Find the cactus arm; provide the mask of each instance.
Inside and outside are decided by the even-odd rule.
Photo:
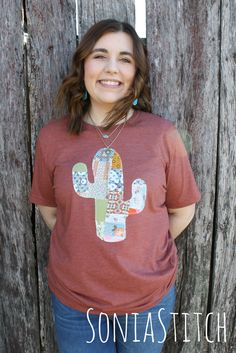
[[[86,197],[90,197],[91,188],[91,184],[88,180],[88,175],[87,168],[86,164],[82,163],[77,163],[73,166],[72,171],[72,178],[74,190],[79,196]]]
[[[104,168],[101,164],[97,166],[96,171],[94,174],[94,183],[90,183],[88,179],[88,173],[86,164],[82,163],[78,163],[73,166],[72,173],[73,186],[75,191],[79,196],[87,198],[102,199],[106,198],[107,190],[107,180],[104,178],[102,178],[99,176],[105,172],[103,170]]]
[[[132,184],[132,196],[130,200],[129,200],[125,202],[129,202],[129,206],[128,213],[130,215],[141,213],[145,206],[145,204],[147,191],[147,187],[145,181],[141,179],[135,179]]]

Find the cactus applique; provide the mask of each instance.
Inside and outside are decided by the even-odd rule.
[[[126,237],[126,218],[130,215],[134,215],[139,213],[143,210],[145,206],[147,187],[145,182],[141,179],[135,179],[132,184],[132,196],[130,200],[123,201],[124,187],[122,162],[118,153],[113,148],[101,148],[96,153],[93,159],[92,166],[94,177],[94,183],[89,183],[88,178],[87,166],[83,163],[77,163],[73,166],[72,173],[72,178],[74,190],[80,197],[95,199],[95,219],[97,236],[101,239],[108,242],[115,242],[124,240]]]

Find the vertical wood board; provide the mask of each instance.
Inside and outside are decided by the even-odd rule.
[[[74,0],[60,1],[41,1],[33,0],[25,2],[25,10],[28,36],[27,49],[27,62],[28,110],[28,116],[31,132],[31,145],[32,161],[34,162],[35,143],[40,129],[46,122],[52,118],[61,118],[56,115],[55,103],[55,98],[59,85],[64,77],[68,72],[76,45],[76,13]],[[34,215],[36,246],[37,250],[36,255],[37,259],[39,302],[40,320],[40,330],[41,346],[44,353],[56,352],[56,346],[53,331],[51,304],[47,282],[47,276],[46,269],[50,237],[50,233],[42,219],[36,207]]]
[[[192,340],[185,344],[184,317],[182,313],[200,312],[204,318],[208,308],[209,285],[211,262],[211,255],[215,198],[216,159],[217,143],[219,88],[218,76],[219,68],[219,27],[220,1],[210,2],[206,0],[196,1],[161,1],[147,0],[147,45],[150,59],[151,81],[153,108],[154,112],[172,121],[177,127],[182,136],[189,137],[191,142],[189,152],[189,156],[197,184],[202,194],[202,200],[197,204],[195,216],[189,227],[176,241],[179,258],[179,266],[177,284],[178,292],[175,312],[179,313],[177,320],[177,342],[174,342],[172,326],[164,352],[194,352],[195,350],[203,352],[207,349],[207,343],[204,337],[204,320],[201,324],[201,341],[197,342],[197,326],[193,316],[188,322],[187,339]]]
[[[210,346],[209,353],[222,352],[220,353],[236,352],[236,259],[236,3],[232,0],[227,0],[222,2],[221,15],[221,50],[220,85],[220,115],[219,128],[217,182],[217,195],[215,229],[215,239],[213,253],[213,267],[211,297],[211,310],[214,314],[212,317],[209,336],[213,342]],[[225,326],[225,329],[218,329],[218,325]],[[219,314],[219,323],[218,320],[218,312]],[[220,334],[218,337],[218,330]]]
[[[1,162],[0,181],[0,260],[1,281],[0,292],[0,351],[6,353],[36,353],[40,352],[38,313],[37,298],[36,264],[34,255],[35,247],[31,226],[31,208],[27,201],[27,191],[30,185],[29,131],[25,110],[25,92],[24,87],[25,73],[21,2],[9,1],[3,4],[0,14],[0,78],[1,82],[0,99],[1,114],[0,119],[0,158]]]
[[[120,21],[130,22],[129,23],[134,26],[135,24],[135,4],[134,0],[126,0],[128,1],[123,0],[119,1],[103,0],[93,0],[89,1],[83,0],[78,0],[78,24],[79,38],[87,31],[89,27],[91,27],[94,23],[104,19],[113,18]]]

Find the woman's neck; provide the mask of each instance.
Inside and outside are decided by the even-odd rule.
[[[89,109],[87,114],[86,115],[86,121],[91,124],[93,125],[95,124],[98,126],[102,126],[107,115],[109,111],[110,110],[103,107],[97,106],[91,106]]]
[[[105,109],[101,107],[97,107],[91,106],[89,110],[85,115],[84,117],[84,121],[90,124],[98,126],[102,126],[109,111],[110,110]],[[129,119],[132,115],[134,110],[131,108],[128,113],[127,115],[127,119]],[[118,122],[121,123],[124,121],[124,120],[120,121]]]

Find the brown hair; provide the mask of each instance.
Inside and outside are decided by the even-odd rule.
[[[133,87],[131,87],[129,95],[119,100],[114,106],[112,111],[108,112],[104,129],[107,129],[119,121],[123,119],[130,109],[135,98],[138,98],[138,104],[132,108],[139,110],[151,111],[149,84],[149,74],[147,52],[142,40],[138,36],[134,28],[128,23],[118,21],[114,19],[106,19],[95,24],[86,32],[73,56],[72,63],[71,73],[65,77],[60,86],[56,98],[56,106],[60,111],[65,110],[69,113],[69,117],[68,132],[75,134],[79,134],[82,125],[82,118],[89,108],[90,104],[89,94],[86,100],[84,98],[85,87],[84,82],[84,61],[91,52],[99,38],[103,35],[110,32],[124,32],[130,35],[133,41],[134,56],[136,67],[136,72]]]

